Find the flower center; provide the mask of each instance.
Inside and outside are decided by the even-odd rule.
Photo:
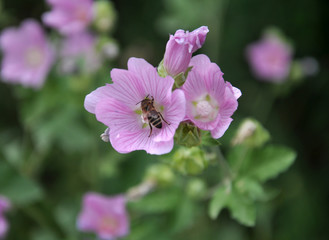
[[[198,102],[196,106],[196,110],[198,114],[202,117],[206,117],[210,115],[213,109],[213,108],[208,101],[204,100],[203,100],[199,102]]]
[[[30,47],[26,52],[25,56],[27,64],[31,67],[35,67],[39,66],[42,62],[44,57],[42,52],[40,48],[34,47]]]
[[[102,218],[99,224],[99,230],[103,232],[113,233],[119,226],[119,222],[114,218],[109,216],[106,216]]]
[[[207,95],[203,97],[196,101],[192,102],[193,106],[193,114],[195,119],[204,122],[209,122],[213,120],[217,117],[219,108],[217,103],[211,96],[207,94]]]

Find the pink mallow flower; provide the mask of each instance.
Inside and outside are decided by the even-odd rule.
[[[0,196],[0,238],[2,239],[6,234],[9,228],[8,222],[7,221],[4,215],[4,211],[5,212],[10,209],[11,205],[9,201],[6,197],[2,196]]]
[[[47,41],[43,30],[39,24],[33,20],[25,20],[22,24],[20,28],[8,28],[3,31],[0,37],[0,43],[3,53],[3,59],[1,69],[1,74],[3,82],[15,83],[19,83],[27,87],[40,88],[43,84],[52,64],[54,60],[54,51],[51,45]]]
[[[208,27],[203,26],[191,32],[181,30],[177,30],[175,34],[170,36],[170,38],[166,46],[166,50],[164,56],[163,65],[169,75],[174,77],[180,73],[185,72],[188,67],[193,53],[197,50],[202,47],[202,46],[205,41],[207,33],[209,32]]]
[[[45,24],[55,28],[61,33],[65,35],[75,34],[79,32],[84,31],[88,26],[92,20],[93,16],[93,0],[46,0],[52,7],[52,11],[45,13],[42,17]]]
[[[81,212],[78,217],[77,224],[78,229],[85,232],[93,232],[97,234],[100,239],[109,240],[124,236],[128,234],[129,230],[129,222],[125,206],[126,201],[124,196],[120,195],[109,197],[101,195],[97,193],[86,193],[83,199],[83,208]]]
[[[237,100],[241,95],[241,91],[233,86],[229,82],[225,82],[223,78],[223,74],[220,69],[215,63],[211,63],[209,59],[206,55],[201,54],[192,58],[190,65],[194,67],[189,73],[185,83],[182,87],[186,98],[186,112],[187,118],[195,124],[199,128],[203,130],[209,130],[213,138],[220,138],[225,132],[233,119],[231,117],[237,108],[238,104]]]
[[[292,60],[293,49],[290,45],[282,40],[274,34],[267,34],[259,41],[255,43],[250,44],[246,49],[247,59],[255,76],[260,79],[265,81],[272,82],[280,83],[287,79],[289,74]]]
[[[169,76],[162,78],[157,74],[156,68],[151,65],[143,59],[134,58],[130,58],[128,62],[128,70],[114,69],[111,71],[111,75],[113,83],[99,88],[86,96],[84,105],[86,110],[96,115],[97,120],[109,127],[109,131],[110,141],[113,147],[120,153],[127,153],[136,150],[144,150],[148,153],[153,154],[164,154],[170,152],[173,147],[173,137],[178,126],[185,116],[185,99],[183,91],[178,89],[172,92],[172,88],[175,80]],[[160,113],[156,118],[149,121],[146,114],[142,112],[141,103],[147,96],[150,100],[154,98],[154,106],[156,111]],[[162,123],[162,127],[158,128],[153,125],[151,134],[150,126],[161,119]]]

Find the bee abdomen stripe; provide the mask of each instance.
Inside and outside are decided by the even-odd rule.
[[[161,125],[161,119],[157,119],[155,120],[151,123],[155,126],[159,125],[160,123]]]

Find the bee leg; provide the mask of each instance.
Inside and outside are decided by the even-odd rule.
[[[150,129],[150,133],[148,137],[150,137],[152,133],[152,127],[151,123],[149,123]]]
[[[160,112],[159,113],[159,114],[162,120],[169,125],[171,124],[169,123],[165,120]]]

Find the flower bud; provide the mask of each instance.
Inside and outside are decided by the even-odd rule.
[[[190,32],[182,30],[177,30],[175,34],[170,36],[170,38],[166,46],[166,50],[164,56],[163,65],[166,71],[170,76],[174,77],[180,73],[184,73],[187,69],[189,65],[192,55],[192,53],[201,48],[206,38],[207,33],[209,32],[208,27],[203,26],[190,33]]]
[[[177,129],[175,135],[175,143],[179,145],[181,145],[187,147],[199,146],[201,143],[201,134],[200,130],[192,123],[187,121],[186,122],[182,122]]]
[[[195,199],[199,199],[203,197],[204,194],[206,189],[206,185],[204,181],[198,178],[196,178],[189,181],[187,187],[187,192],[188,196],[189,196]]]
[[[269,132],[257,121],[253,119],[248,118],[243,121],[240,125],[235,136],[232,141],[232,145],[244,144],[250,147],[259,147],[266,143],[270,138]]]
[[[200,148],[196,147],[189,148],[183,147],[181,147],[175,152],[171,163],[173,168],[174,168],[183,174],[192,174],[192,175],[201,173],[207,166],[209,161],[206,159],[205,154]]]
[[[162,186],[170,184],[174,179],[175,177],[171,169],[171,168],[166,165],[162,164],[155,164],[148,168],[146,173],[145,180],[147,180],[155,182],[159,185],[163,185]]]
[[[95,15],[94,21],[94,25],[98,31],[102,32],[106,32],[111,31],[114,25],[116,18],[116,13],[112,3],[108,1],[102,0],[94,2],[94,17]]]

